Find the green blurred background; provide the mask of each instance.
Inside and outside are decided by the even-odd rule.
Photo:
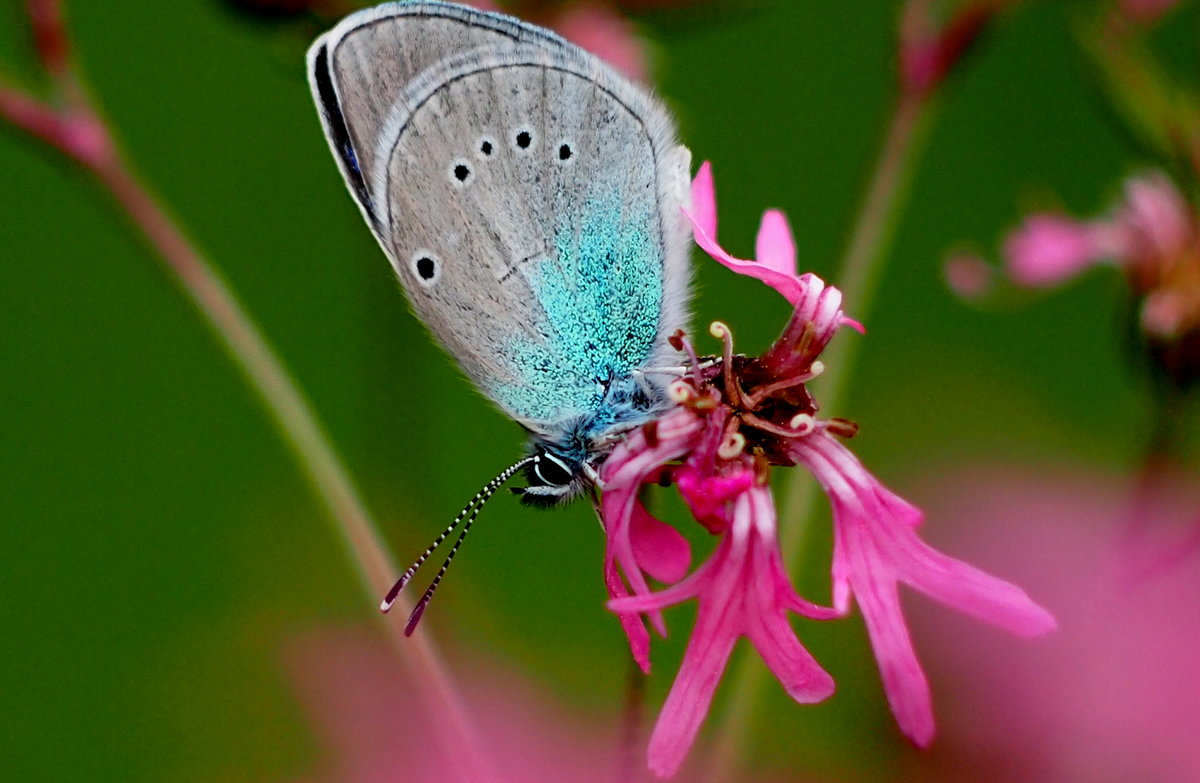
[[[0,132],[0,586],[0,779],[65,781],[270,781],[300,777],[320,763],[318,743],[281,663],[294,636],[321,624],[373,624],[376,603],[363,594],[329,522],[241,376],[123,219],[85,177],[39,145],[6,129]],[[418,551],[478,487],[518,454],[521,434],[463,381],[409,313],[389,269],[344,189],[316,120],[301,66],[307,33],[239,16],[217,0],[69,2],[79,61],[133,161],[230,281],[311,397],[402,561]],[[1072,462],[1119,472],[1137,464],[1149,397],[1119,345],[1120,282],[1097,273],[1057,294],[985,312],[962,303],[943,285],[941,263],[948,247],[988,250],[1029,204],[1054,199],[1084,214],[1104,207],[1138,159],[1095,98],[1069,34],[1071,5],[1033,1],[1003,20],[945,90],[868,326],[862,349],[852,394],[837,411],[863,425],[855,449],[877,474],[904,495],[929,491],[940,471],[971,461]],[[695,159],[714,162],[725,247],[747,256],[763,208],[783,207],[797,234],[801,265],[837,281],[835,266],[876,155],[894,94],[895,3],[782,0],[659,12],[640,20],[654,47],[654,82],[676,112]],[[603,608],[602,539],[587,504],[542,514],[501,496],[490,505],[426,620],[455,657],[463,649],[519,668],[580,709],[616,720],[629,656],[618,625]],[[752,749],[763,765],[846,779],[886,776],[910,751],[892,725],[859,621],[804,629],[804,639],[839,682],[838,696],[817,707],[796,707],[771,683]],[[747,352],[765,347],[787,317],[786,304],[758,284],[697,258],[696,325],[723,318]],[[21,3],[0,7],[0,63],[18,79],[38,84]],[[1182,69],[1195,69],[1196,14],[1189,8],[1159,30],[1157,43]],[[656,647],[649,699],[661,700],[682,650],[691,609],[671,614],[676,634]],[[827,599],[827,544],[818,538],[799,584],[813,598]],[[971,520],[932,518],[929,536]]]

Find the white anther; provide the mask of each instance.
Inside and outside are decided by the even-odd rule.
[[[722,459],[732,459],[741,454],[745,447],[746,442],[744,436],[740,433],[733,433],[730,437],[725,440],[718,449],[718,456]]]
[[[790,420],[789,425],[799,435],[808,435],[816,428],[816,422],[813,416],[807,413],[799,413]]]
[[[668,398],[673,402],[678,404],[688,401],[693,395],[692,387],[683,380],[676,380],[668,385],[667,392]]]

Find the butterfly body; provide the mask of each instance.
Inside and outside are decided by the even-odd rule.
[[[310,81],[330,144],[352,194],[407,292],[411,306],[481,392],[529,432],[534,454],[526,498],[554,501],[584,489],[615,435],[652,418],[666,405],[661,379],[645,369],[678,362],[665,338],[684,325],[687,288],[687,235],[679,208],[687,201],[689,154],[675,140],[668,115],[654,99],[590,55],[551,33],[508,17],[441,2],[391,3],[353,14],[315,42],[309,52]]]

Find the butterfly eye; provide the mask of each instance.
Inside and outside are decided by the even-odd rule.
[[[420,251],[412,258],[412,268],[422,286],[431,286],[437,280],[440,275],[441,266],[437,259],[430,253],[426,251]]]
[[[574,474],[565,461],[548,452],[541,452],[535,459],[533,466],[534,477],[544,486],[566,486],[574,480]]]

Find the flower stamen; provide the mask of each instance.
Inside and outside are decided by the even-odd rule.
[[[722,442],[717,451],[718,457],[725,460],[731,460],[743,453],[746,443],[746,437],[739,432],[735,431],[729,434]]]
[[[731,329],[722,321],[713,321],[710,325],[709,331],[712,336],[723,341],[723,373],[725,389],[728,402],[736,407],[746,407],[746,395],[734,376],[733,346]]]

